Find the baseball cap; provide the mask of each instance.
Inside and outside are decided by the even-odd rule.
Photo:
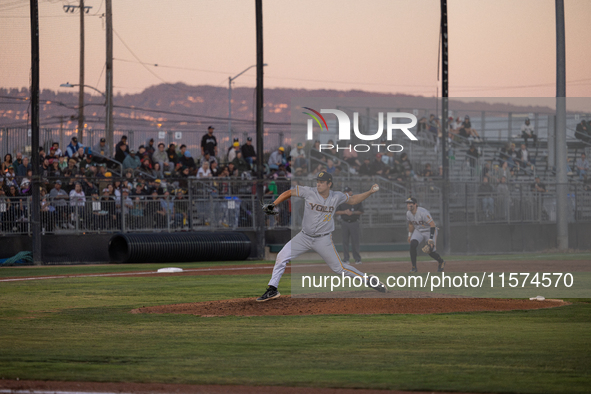
[[[210,125],[209,127],[208,125],[208,130],[211,129],[216,129],[214,127]]]
[[[316,179],[319,180],[330,182],[333,182],[332,175],[325,171],[323,171],[319,173]]]
[[[131,149],[129,153],[131,154],[135,154],[136,153],[135,150],[132,149],[132,151]]]
[[[72,139],[71,140],[75,142],[77,142],[77,137],[72,137]]]
[[[413,197],[410,197],[406,199],[405,203],[409,203],[416,204],[418,203],[418,200],[417,199]]]
[[[106,142],[106,139],[105,138],[101,138],[100,141],[101,142]]]
[[[303,145],[300,141],[298,144],[297,142],[297,147],[302,147]]]
[[[250,137],[247,137],[247,141],[252,141],[252,137],[248,136]]]
[[[125,188],[121,191],[124,193],[129,193],[129,190],[126,188]]]
[[[348,192],[353,190],[349,187],[347,185],[343,190],[344,192]]]
[[[278,150],[284,152],[285,151],[284,146],[283,148],[282,146],[278,148]]]
[[[109,189],[108,188],[104,188],[102,191],[102,193],[109,192]]]
[[[62,185],[62,182],[59,180],[58,180],[54,183],[57,184]]]

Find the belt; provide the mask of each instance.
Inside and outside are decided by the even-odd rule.
[[[352,223],[358,222],[358,220],[353,220],[349,221],[347,220],[343,220],[343,222]]]
[[[303,231],[301,232],[308,236],[313,238],[317,238],[325,236],[331,234],[330,232],[328,233],[316,235],[312,235],[308,234]]]

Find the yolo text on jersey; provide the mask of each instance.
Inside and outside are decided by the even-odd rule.
[[[334,211],[334,207],[332,206],[329,207],[318,204],[309,203],[311,210],[315,210],[321,212],[331,213]]]
[[[367,141],[376,141],[381,139],[384,129],[384,113],[378,112],[378,130],[373,134],[362,134],[359,130],[359,114],[354,111],[353,127],[351,127],[351,122],[348,115],[344,111],[333,109],[321,109],[320,113],[316,111],[306,107],[317,115],[328,129],[325,119],[321,114],[332,114],[336,115],[338,122],[338,141],[346,142],[351,140],[351,128],[358,140]],[[419,140],[408,130],[417,125],[417,119],[415,115],[409,113],[397,112],[388,112],[386,115],[386,139],[392,142],[394,130],[400,130],[412,141]],[[357,152],[367,152],[374,147],[379,151],[400,152],[404,149],[402,145],[398,144],[358,144],[354,145],[350,144],[343,146],[328,144],[320,144],[319,151],[326,150],[335,148],[337,151],[342,150],[349,150],[353,149]],[[313,119],[308,119],[307,126],[307,140],[313,140]],[[306,113],[314,118],[322,129],[322,124],[318,118],[312,114]],[[400,119],[410,119],[409,123],[394,123]]]

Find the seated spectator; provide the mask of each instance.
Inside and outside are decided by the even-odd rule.
[[[252,144],[252,139],[251,137],[247,137],[247,142],[243,145],[242,146],[241,151],[244,159],[252,166],[256,161],[256,153],[253,145]]]
[[[532,185],[531,183],[531,191],[539,193],[544,193],[547,191],[546,188],[545,184],[541,183],[540,179],[539,177],[535,177],[535,181]]]
[[[191,156],[185,144],[181,145],[179,154],[178,158],[178,162],[180,162],[183,166],[188,167],[191,173],[195,168],[196,166],[194,159]]]
[[[335,172],[336,168],[332,159],[328,159],[327,162],[326,172],[327,172],[332,175]]]
[[[170,143],[168,148],[166,152],[170,163],[173,163],[174,167],[179,161],[179,157],[176,151],[176,146],[174,143]]]
[[[311,159],[316,159],[312,161],[312,164],[317,166],[319,162],[323,162],[326,163],[327,159],[325,155],[323,155],[320,151],[320,142],[319,140],[315,140],[313,148],[310,151],[310,155]]]
[[[278,169],[280,164],[286,164],[284,153],[285,149],[281,145],[277,150],[272,153],[271,154],[268,161],[268,165],[270,169],[274,169],[276,170]]]
[[[351,150],[347,149],[343,151],[343,160],[349,164],[352,167],[356,169],[356,173],[358,171],[360,166],[361,166],[361,162],[358,159],[358,153],[353,149],[351,145],[350,144]]]
[[[582,153],[580,158],[576,160],[575,168],[579,176],[579,181],[583,181],[584,177],[586,176],[590,166],[585,154],[586,153]]]
[[[231,163],[233,164],[238,171],[238,175],[242,175],[245,172],[250,171],[251,168],[247,161],[242,157],[242,152],[237,150],[236,155],[236,156]],[[213,176],[213,171],[212,174]]]
[[[59,143],[57,142],[53,142],[52,145],[51,150],[54,150],[54,153],[56,157],[60,157],[64,156],[63,152],[62,151],[59,147]]]
[[[164,178],[164,174],[161,167],[160,162],[155,162],[153,165],[153,167],[150,173],[153,177],[158,178]]]
[[[139,170],[146,174],[151,175],[153,175],[152,166],[149,157],[145,157],[142,161],[141,159],[141,165],[139,168]]]
[[[494,216],[494,200],[493,196],[494,190],[492,186],[489,182],[487,177],[483,177],[482,183],[479,186],[478,191],[478,195],[481,199],[482,203],[482,209],[485,214],[487,220],[488,219]]]
[[[115,155],[116,155],[121,151],[126,152],[126,154],[129,150],[129,148],[127,145],[127,137],[126,135],[122,135],[121,140],[116,144],[115,149]],[[125,145],[125,148],[122,147]]]
[[[152,138],[151,137],[148,141],[146,147],[145,145],[146,152],[149,156],[151,158],[155,151],[154,143],[154,139]]]
[[[476,141],[480,141],[480,137],[477,131],[473,128],[471,124],[470,117],[466,115],[462,124],[459,129],[458,134],[462,137],[466,139],[473,139]]]
[[[49,161],[48,159],[44,159],[41,164],[39,168],[39,175],[44,178],[47,178],[51,176],[50,174],[51,170],[50,166],[49,165]]]
[[[591,142],[591,132],[589,122],[585,121],[587,120],[583,120],[578,124],[577,124],[575,132],[575,137],[580,140],[584,142]]]
[[[10,154],[6,154],[2,163],[1,168],[1,174],[5,174],[8,170],[8,167],[12,165],[13,164],[12,155]]]
[[[128,146],[125,144],[123,144],[119,146],[116,151],[115,160],[121,163],[123,163],[128,155],[128,151],[127,150]]]
[[[199,169],[197,174],[197,178],[211,178],[212,176],[212,174],[209,168],[209,166],[210,166],[208,161],[204,161],[202,164],[201,168]]]
[[[153,153],[152,156],[152,160],[154,164],[157,163],[160,165],[162,172],[171,170],[170,164],[167,152],[165,151],[165,147],[164,143],[159,143],[158,146],[158,150]]]
[[[389,170],[387,166],[383,163],[382,159],[382,155],[381,153],[377,153],[376,157],[375,157],[373,162],[371,163],[372,167],[372,171],[371,169],[373,175],[378,175],[383,177],[387,177],[389,174]]]
[[[217,162],[217,159],[208,152],[206,152],[202,157],[200,161],[200,166],[202,166],[203,162],[207,162],[211,167],[211,165],[214,161]]]
[[[305,151],[303,147],[303,145],[300,141],[300,143],[297,143],[297,146],[291,150],[290,155],[292,159],[293,160],[294,160],[295,167],[306,167],[307,163]]]
[[[425,181],[427,181],[432,180],[433,174],[430,163],[426,163],[421,175]]]
[[[535,161],[530,155],[529,151],[527,149],[526,144],[521,144],[520,150],[516,152],[515,162],[517,165],[517,171],[519,171],[521,166],[525,167],[529,167],[531,171],[534,171],[534,167]],[[538,140],[534,140],[535,143]]]
[[[239,142],[237,138],[234,138],[234,141],[232,145],[228,148],[227,157],[227,162],[232,162],[236,156],[236,154],[239,150],[240,152],[240,146]]]
[[[525,145],[527,146],[528,139],[531,138],[533,139],[534,145],[537,145],[537,137],[535,133],[534,132],[533,125],[531,125],[530,119],[526,118],[524,123],[521,128],[522,136],[524,140]]]
[[[140,168],[141,164],[140,160],[136,155],[136,153],[134,149],[130,150],[129,154],[125,159],[122,164],[122,168],[124,172],[129,169],[135,170]]]
[[[228,163],[227,167],[226,168],[230,177],[237,177],[238,175],[238,171],[234,164],[235,163]]]
[[[514,159],[516,156],[515,150],[514,149],[515,145],[509,142],[508,142],[506,146],[500,149],[499,154],[499,160],[501,165],[505,162],[507,162],[509,169],[512,169],[515,165]]]
[[[82,189],[82,185],[76,181],[74,190],[70,191],[69,195],[70,199],[70,206],[71,210],[74,215],[74,225],[70,224],[69,228],[78,228],[77,226],[82,218],[84,218],[84,210],[86,199],[84,191]]]
[[[362,165],[360,167],[359,171],[359,175],[364,176],[371,176],[375,175],[373,172],[373,167],[371,164],[370,160],[367,156],[363,161]]]
[[[62,176],[62,174],[61,170],[59,166],[59,161],[53,161],[53,162],[50,168],[50,177],[54,177],[57,178]]]
[[[89,154],[88,154],[86,155],[85,155],[83,160],[79,163],[79,166],[80,170],[85,171],[89,169],[91,168],[89,167],[96,167],[96,163],[93,158],[93,155]]]
[[[66,151],[66,155],[71,158],[72,157],[76,155],[81,147],[83,150],[83,145],[78,143],[77,137],[75,135],[71,140],[70,144],[67,146]]]
[[[102,163],[106,163],[111,156],[111,152],[110,147],[106,145],[106,140],[105,138],[101,138],[98,144],[95,145],[92,149],[92,153],[95,157],[95,161]]]
[[[217,177],[220,176],[221,172],[221,169],[220,169],[217,161],[212,161],[210,167],[211,176],[213,177]]]
[[[32,166],[29,162],[29,158],[25,156],[25,157],[22,158],[22,164],[19,165],[15,170],[15,176],[20,177],[19,179],[26,176],[28,170],[32,170]]]

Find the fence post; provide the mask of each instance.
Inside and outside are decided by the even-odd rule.
[[[509,112],[508,115],[508,141],[512,141],[512,112]]]
[[[189,230],[192,231],[193,229],[193,206],[194,208],[193,199],[193,183],[191,179],[189,179],[188,184],[188,197],[189,201],[187,209],[188,209],[188,222]]]
[[[124,203],[123,199],[122,188],[120,188],[120,208],[121,222],[120,227],[121,225],[121,231],[122,233],[126,233],[125,219],[124,208]]]
[[[481,134],[480,134],[483,140],[485,140],[485,129],[486,131],[485,124],[486,124],[485,119],[486,114],[485,111],[482,111],[481,114]]]
[[[465,204],[464,202],[465,210],[465,223],[468,223],[468,185],[466,182],[464,187],[465,191]]]

